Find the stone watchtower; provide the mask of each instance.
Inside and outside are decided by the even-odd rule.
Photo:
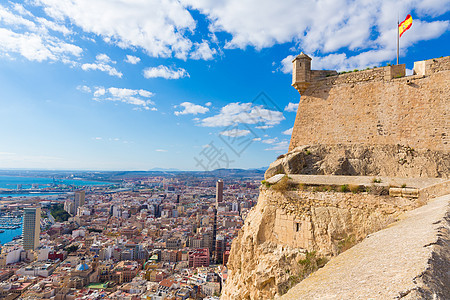
[[[307,55],[302,52],[298,56],[294,58],[293,63],[293,77],[292,86],[302,95],[310,85],[314,81],[325,78],[325,77],[338,74],[335,70],[311,70],[311,58]]]
[[[311,78],[311,58],[307,55],[302,52],[298,56],[294,58],[293,63],[293,71],[292,86],[299,91],[300,95],[304,92],[310,84]]]

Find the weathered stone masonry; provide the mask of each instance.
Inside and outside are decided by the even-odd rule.
[[[383,67],[338,75],[335,71],[322,71],[310,70],[310,58],[302,53],[294,61],[293,86],[301,93],[301,97],[290,144],[289,151],[300,145],[323,144],[332,144],[405,145],[418,149],[441,150],[449,150],[450,104],[448,97],[450,86],[450,57],[443,57],[414,63],[414,75],[405,77],[405,65]]]

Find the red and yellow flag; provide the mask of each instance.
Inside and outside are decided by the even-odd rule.
[[[411,27],[413,19],[412,18],[410,14],[408,14],[405,20],[401,22],[398,26],[399,32],[399,36],[401,37],[403,33]]]

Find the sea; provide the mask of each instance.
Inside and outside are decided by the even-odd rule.
[[[33,184],[36,184],[43,188],[47,185],[54,183],[53,178],[34,177],[4,176],[0,175],[0,188],[7,189],[16,189],[18,185],[22,185],[22,189],[26,189],[31,188]],[[57,179],[55,184],[60,184],[80,186],[107,185],[111,183],[106,182],[92,181],[73,179]],[[20,228],[14,229],[3,229],[4,233],[0,233],[0,244],[2,245],[9,242],[13,240],[13,238],[22,234],[22,225]],[[25,197],[36,196],[57,195],[62,193],[28,193],[25,191],[22,193],[13,194],[1,193],[0,191],[0,199],[3,197]]]
[[[23,189],[30,188],[33,184],[44,185],[48,185],[54,183],[53,178],[33,177],[8,176],[0,175],[0,188],[12,189],[16,189],[19,184],[21,184]],[[77,186],[96,185],[104,185],[109,183],[104,182],[94,181],[90,181],[75,179],[56,179],[56,183],[58,184],[73,185]]]
[[[22,234],[22,226],[18,227],[20,228],[14,229],[2,229],[5,231],[2,233],[0,233],[0,244],[3,245],[6,243],[10,242],[14,239],[13,238]]]

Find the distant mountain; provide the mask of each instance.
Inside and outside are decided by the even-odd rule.
[[[154,167],[156,168],[153,168],[147,171],[154,171],[169,172],[178,172],[181,170],[174,168],[160,168]]]
[[[162,176],[166,177],[183,176],[192,176],[200,178],[214,177],[219,178],[262,178],[268,167],[261,167],[263,168],[251,169],[220,169],[204,171],[184,171],[174,168],[155,168],[145,171],[93,171],[45,170],[0,170],[0,175],[13,176],[44,177],[67,178],[77,177],[87,180],[92,180],[117,182],[124,179],[139,178],[144,178],[150,176]]]
[[[251,169],[247,169],[250,170],[254,170],[261,171],[265,172],[268,168],[268,166],[264,167],[257,168]]]
[[[266,169],[267,168],[261,169],[218,169],[210,171],[203,172],[199,172],[200,174],[211,175],[219,177],[229,177],[227,176],[236,177],[250,177],[259,176],[257,177],[263,176]]]

